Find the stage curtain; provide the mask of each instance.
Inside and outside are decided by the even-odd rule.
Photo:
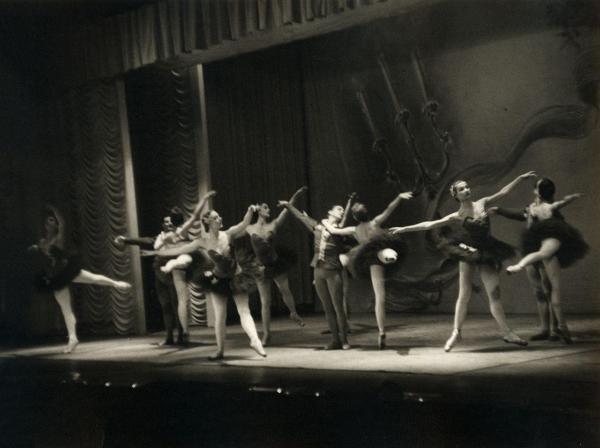
[[[106,18],[92,24],[74,25],[72,29],[64,31],[51,45],[53,49],[54,68],[68,85],[78,84],[87,81],[115,75],[159,61],[165,61],[196,50],[204,50],[227,41],[234,41],[256,32],[268,32],[328,17],[334,14],[349,13],[358,8],[376,2],[364,0],[204,0],[200,1],[180,0],[160,0],[120,15]]]
[[[219,192],[213,203],[223,217],[225,227],[238,223],[242,218],[249,204],[267,202],[271,208],[273,218],[281,211],[276,206],[277,200],[287,199],[301,186],[307,184],[307,162],[305,150],[302,87],[299,53],[288,48],[279,48],[205,66],[205,78],[212,186]],[[278,241],[294,249],[298,254],[298,268],[292,270],[290,280],[298,303],[312,303],[309,261],[310,234],[289,216],[278,237]],[[308,204],[304,198],[299,203],[299,207],[306,208]]]
[[[124,168],[116,85],[114,81],[99,83],[92,87],[74,89],[54,101],[50,108],[51,139],[49,143],[51,166],[44,180],[55,193],[55,198],[63,210],[67,223],[67,238],[82,256],[84,269],[116,279],[131,281],[131,262],[128,251],[113,245],[114,236],[126,233],[126,210],[124,188]],[[104,286],[83,285],[73,288],[75,293],[74,305],[79,318],[78,325],[79,331],[103,334],[127,334],[135,332],[135,301],[131,292],[123,292]]]
[[[157,67],[149,67],[129,74],[126,78],[126,88],[132,150],[136,185],[140,236],[155,236],[161,231],[162,219],[173,206],[179,206],[188,217],[199,200],[196,146],[194,128],[200,119],[196,114],[193,102],[198,101],[193,89],[193,68],[178,70],[170,70]],[[206,299],[194,285],[189,285],[191,297],[191,323],[206,325]],[[146,305],[157,308],[158,301],[154,300]],[[146,284],[148,289],[153,290],[152,284]],[[147,277],[152,277],[152,273],[148,272]]]

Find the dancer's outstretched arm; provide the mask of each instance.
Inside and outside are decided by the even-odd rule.
[[[569,195],[565,196],[562,200],[556,201],[555,202],[551,204],[551,208],[553,211],[558,210],[568,205],[575,200],[583,196],[583,194],[579,193]]]
[[[508,219],[519,221],[527,221],[527,209],[515,209],[503,208],[495,206],[490,208],[486,211],[490,215],[496,214],[502,216]]]
[[[188,254],[204,248],[204,243],[201,238],[184,245],[167,249],[157,250],[141,250],[140,253],[141,256],[150,256],[171,257],[180,255],[184,254]]]
[[[50,244],[52,244],[61,249],[65,249],[65,221],[63,216],[60,212],[55,206],[48,204],[47,206],[52,212],[55,216],[57,221],[58,229],[57,234],[53,241],[49,241]]]
[[[444,217],[440,219],[432,221],[427,221],[412,225],[408,226],[400,227],[392,227],[388,230],[395,234],[411,232],[431,230],[438,227],[441,227],[453,221],[459,220],[461,219],[457,211]]]
[[[202,210],[210,198],[214,197],[217,193],[213,189],[204,195],[196,206],[191,215],[189,219],[185,221],[178,232],[181,236],[185,237],[189,229],[198,218]]]
[[[530,171],[520,175],[511,182],[505,186],[499,191],[489,196],[485,197],[481,199],[485,204],[499,200],[503,198],[511,192],[518,184],[524,180],[529,178],[536,177],[535,171]]]
[[[233,226],[226,230],[225,232],[229,235],[230,239],[234,239],[240,236],[250,224],[253,214],[257,209],[257,205],[250,205],[247,210],[246,214],[244,216],[242,221],[236,225]]]
[[[372,221],[374,225],[380,226],[383,222],[389,218],[389,217],[397,207],[402,200],[407,200],[412,198],[413,196],[412,192],[405,192],[398,194],[396,198],[392,201],[390,203],[386,209],[380,214],[375,217]]]
[[[338,227],[342,228],[344,227],[348,217],[353,200],[356,198],[357,194],[356,192],[352,192],[348,197],[348,199],[344,209],[344,212],[341,220]]]
[[[278,229],[285,219],[288,213],[288,209],[284,206],[282,210],[274,221],[274,227],[276,231]],[[289,201],[290,204],[294,205],[299,196],[308,190],[308,187],[304,186],[295,192],[292,196]]]
[[[142,237],[136,238],[128,237],[120,235],[115,238],[114,243],[121,245],[134,245],[149,248],[153,248],[153,243],[154,245],[155,238],[147,237]]]
[[[323,221],[322,223],[329,233],[333,234],[334,235],[344,235],[348,236],[349,235],[351,236],[355,235],[356,226],[349,226],[344,228],[340,228],[332,226],[331,224],[326,221]]]
[[[314,219],[304,213],[300,212],[294,205],[287,201],[279,201],[278,204],[279,207],[284,207],[310,231],[313,232],[314,228],[319,223]]]

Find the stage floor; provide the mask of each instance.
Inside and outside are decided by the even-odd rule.
[[[424,446],[551,446],[547,443],[559,440],[563,446],[593,446],[600,441],[600,433],[596,424],[600,416],[600,316],[568,316],[574,343],[534,342],[523,348],[503,342],[490,315],[470,315],[463,330],[463,341],[447,354],[442,347],[452,328],[451,314],[388,314],[387,350],[376,349],[377,333],[373,314],[351,316],[350,350],[323,351],[329,341],[323,316],[309,316],[303,329],[287,319],[274,319],[267,359],[260,358],[248,346],[248,339],[238,325],[229,326],[226,359],[217,363],[206,360],[215,350],[212,328],[193,328],[190,348],[162,348],[157,345],[164,335],[94,340],[83,338],[75,353],[64,355],[59,344],[0,349],[0,374],[5,410],[17,403],[29,403],[20,416],[6,423],[14,433],[14,423],[31,418],[32,409],[47,409],[51,413],[69,406],[79,410],[80,400],[104,401],[109,390],[113,401],[96,411],[92,420],[102,417],[103,437],[110,433],[114,441],[104,446],[129,446],[143,439],[146,446],[169,446],[142,437],[158,430],[154,419],[161,420],[161,413],[151,418],[144,409],[157,403],[178,410],[180,397],[197,397],[193,405],[187,402],[178,421],[187,435],[191,424],[189,415],[213,415],[214,410],[206,410],[205,403],[218,402],[224,417],[212,422],[227,432],[230,415],[237,412],[244,422],[257,420],[256,407],[270,406],[251,429],[240,430],[238,434],[260,433],[266,420],[278,419],[282,432],[273,447],[293,440],[289,418],[281,412],[303,412],[302,417],[313,423],[316,434],[323,430],[322,418],[335,418],[334,423],[347,429],[349,446],[362,446],[354,437],[363,437],[365,442],[386,446],[386,434],[397,432],[395,441]],[[525,339],[537,330],[537,316],[509,316],[510,325]],[[121,413],[141,419],[137,427],[124,429],[107,416]],[[374,426],[362,430],[348,419],[360,418],[367,403]],[[305,433],[302,446],[332,446],[329,439],[312,439]],[[225,442],[221,435],[206,446],[239,446],[239,437]],[[196,427],[193,439],[183,441],[180,446],[195,446],[206,435]],[[443,429],[423,441],[423,432],[433,421]],[[25,428],[13,436],[20,440],[32,431]],[[38,447],[41,438],[56,434],[49,429],[35,440]],[[172,432],[166,429],[155,433],[168,438]],[[399,418],[406,426],[403,431],[398,430]],[[47,412],[37,417],[43,423]],[[287,396],[287,402],[276,401]]]

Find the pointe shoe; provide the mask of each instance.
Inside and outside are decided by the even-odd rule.
[[[213,355],[209,356],[208,359],[210,361],[217,361],[222,360],[224,359],[224,355],[223,352],[219,351]]]
[[[528,339],[531,341],[535,341],[548,340],[550,336],[550,334],[549,330],[543,330],[533,335]]]
[[[290,317],[290,319],[296,322],[300,327],[304,327],[305,325],[305,324],[301,317],[296,313],[291,313],[289,317]]]
[[[63,349],[63,353],[68,354],[68,353],[72,353],[75,349],[76,347],[79,343],[78,339],[74,338],[74,339],[69,338],[69,341],[67,346]]]
[[[445,352],[450,352],[456,343],[461,341],[462,339],[461,331],[457,329],[454,329],[450,337],[446,342],[444,349]]]
[[[267,356],[267,354],[264,349],[260,341],[257,341],[257,343],[251,343],[250,346],[257,354],[264,358],[268,357]]]
[[[347,350],[351,349],[351,345],[347,342],[343,342],[342,345],[342,350]]]
[[[507,343],[509,343],[521,346],[527,346],[528,342],[520,337],[514,333],[511,332],[509,333],[503,337],[503,341]]]
[[[523,268],[517,264],[518,265],[513,265],[509,266],[506,268],[506,272],[510,275],[511,274],[520,272]]]
[[[132,287],[133,286],[129,283],[124,281],[117,281],[115,285],[115,288],[121,291],[125,291],[123,292],[129,291]]]
[[[564,326],[559,326],[556,330],[556,334],[558,335],[559,339],[563,341],[566,344],[571,344],[573,343],[570,332],[567,326],[563,325]]]
[[[264,333],[262,338],[261,342],[263,346],[264,347],[268,345],[270,341],[271,337],[271,334],[269,333]]]
[[[380,333],[378,336],[378,349],[380,350],[384,350],[386,347],[386,334],[384,333]]]

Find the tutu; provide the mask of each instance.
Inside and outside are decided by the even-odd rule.
[[[437,247],[446,257],[471,264],[478,265],[486,265],[492,267],[497,270],[500,270],[503,262],[515,255],[515,251],[512,246],[491,236],[489,218],[483,219],[479,219],[465,218],[462,229],[442,237]]]
[[[570,266],[580,259],[584,257],[589,249],[589,247],[579,231],[557,216],[546,220],[536,220],[532,224],[522,235],[522,246],[524,254],[535,252],[539,250],[544,239],[553,238],[561,241],[561,246],[555,255],[557,258],[561,267],[565,268]]]
[[[349,269],[352,275],[367,278],[370,276],[370,265],[384,265],[386,276],[393,274],[400,267],[407,250],[406,244],[400,236],[389,234],[386,235],[378,236],[367,242],[359,245],[350,250],[347,254],[349,258]],[[382,250],[387,248],[394,250],[397,254],[397,262],[386,264],[380,261],[377,254]]]
[[[288,247],[281,245],[273,245],[272,237],[263,238],[255,234],[250,237],[250,242],[254,253],[258,262],[265,267],[263,275],[264,278],[274,278],[288,271],[296,263],[297,259],[296,253]]]
[[[77,253],[69,254],[55,246],[51,246],[49,255],[38,249],[34,253],[34,285],[39,291],[46,292],[50,292],[62,289],[71,283],[80,272],[82,268],[81,258]]]

